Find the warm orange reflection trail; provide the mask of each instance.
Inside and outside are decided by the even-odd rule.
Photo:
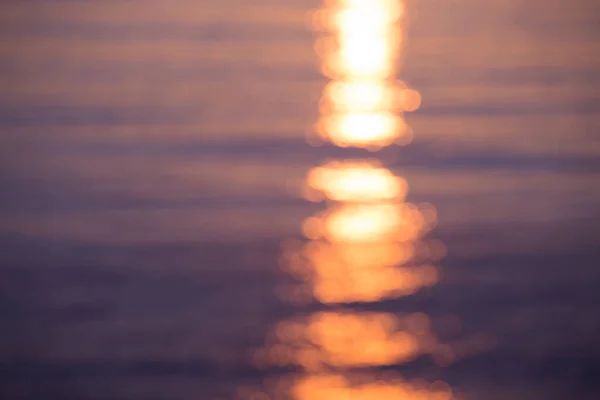
[[[307,244],[297,262],[288,264],[288,268],[293,265],[291,273],[304,272],[299,274],[309,283],[313,297],[322,303],[329,304],[338,304],[356,302],[372,302],[387,298],[396,298],[412,294],[423,287],[437,283],[437,269],[431,265],[407,265],[400,268],[415,256],[412,244],[376,243],[345,244],[322,241],[314,241]]]
[[[316,133],[323,139],[343,147],[360,147],[374,150],[391,144],[409,133],[409,129],[402,117],[402,111],[412,111],[419,107],[420,99],[419,93],[394,80],[404,39],[401,23],[404,17],[404,4],[396,0],[338,0],[326,2],[325,6],[313,16],[314,29],[324,34],[317,42],[316,50],[322,60],[323,73],[333,80],[324,91],[321,104],[322,117],[316,125]]]
[[[452,399],[452,391],[448,385],[438,381],[428,387],[424,387],[397,379],[390,383],[386,383],[374,377],[370,377],[371,383],[353,384],[345,377],[340,375],[316,375],[306,377],[299,381],[293,389],[293,398],[300,400],[448,400]],[[362,377],[363,381],[369,380],[369,377]]]
[[[436,342],[430,331],[430,322],[426,315],[418,313],[401,317],[388,313],[361,313],[349,311],[332,311],[315,313],[307,317],[282,322],[277,325],[272,343],[259,355],[267,362],[280,365],[299,365],[313,373],[326,371],[332,368],[356,368],[374,366],[382,366],[408,362],[421,353],[430,351]]]
[[[314,198],[321,194],[334,201],[347,201],[351,202],[364,201],[401,200],[406,195],[407,185],[403,179],[395,176],[388,170],[382,167],[375,161],[351,161],[341,162],[335,161],[311,170],[307,179],[308,188],[313,192],[307,194],[309,198]]]
[[[375,376],[373,368],[407,363],[423,354],[437,354],[439,346],[430,328],[429,318],[421,313],[400,316],[391,313],[355,311],[350,304],[376,302],[410,295],[438,281],[438,271],[432,264],[445,254],[442,244],[425,240],[424,236],[435,224],[436,211],[431,205],[415,206],[405,202],[408,189],[406,181],[395,175],[375,159],[332,161],[309,171],[304,189],[305,198],[312,201],[327,201],[328,209],[305,220],[301,228],[308,241],[289,243],[284,247],[281,267],[301,283],[297,288],[280,292],[293,301],[311,299],[328,306],[327,310],[282,321],[275,327],[264,348],[256,352],[254,358],[257,365],[275,365],[299,368],[303,372],[292,379],[281,396],[269,392],[270,399],[291,398],[298,400],[360,400],[423,399],[450,400],[453,393],[447,384],[437,381],[431,386]],[[327,0],[325,6],[313,15],[314,28],[323,33],[315,48],[323,62],[323,72],[333,81],[325,88],[320,106],[321,116],[316,128],[320,137],[338,146],[375,150],[397,141],[409,132],[401,113],[419,108],[420,95],[395,79],[403,39],[402,22],[405,10],[401,0]],[[358,374],[362,377],[357,381],[350,378]]]
[[[375,243],[404,242],[417,240],[426,227],[425,219],[415,206],[403,203],[379,203],[375,204],[347,204],[336,207],[318,216],[313,217],[307,220],[304,225],[304,232],[310,239],[323,238],[335,243],[341,242],[348,243]]]

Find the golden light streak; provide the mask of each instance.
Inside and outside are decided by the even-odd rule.
[[[405,202],[408,188],[406,181],[373,160],[331,161],[310,170],[304,188],[305,198],[315,201],[326,199],[330,202],[327,210],[305,220],[301,228],[308,242],[294,241],[285,246],[281,259],[282,268],[301,283],[280,291],[293,302],[316,300],[333,311],[318,312],[279,322],[264,347],[255,353],[255,362],[259,365],[298,366],[305,372],[292,378],[282,397],[297,400],[451,400],[453,391],[441,381],[425,387],[397,379],[385,380],[366,374],[358,384],[348,378],[354,370],[407,363],[422,354],[446,355],[431,332],[429,318],[421,313],[405,316],[384,313],[351,311],[350,303],[370,303],[410,295],[438,281],[438,269],[430,263],[445,255],[445,248],[438,242],[425,243],[422,236],[436,224],[437,213],[432,205],[414,206]],[[421,104],[421,94],[394,79],[404,38],[401,23],[404,17],[404,3],[399,0],[327,0],[325,6],[313,15],[313,27],[326,35],[317,41],[315,48],[321,58],[323,73],[333,80],[325,88],[319,105],[321,116],[314,129],[321,138],[339,147],[356,147],[373,150],[398,142],[407,143],[411,133],[401,113],[416,110]]]
[[[335,243],[384,243],[416,241],[427,228],[427,223],[423,216],[416,207],[406,203],[374,203],[372,204],[345,204],[305,221],[304,231],[307,236],[314,239],[322,238]]]
[[[452,400],[452,391],[446,383],[436,382],[428,387],[424,387],[397,379],[392,383],[385,383],[375,377],[361,377],[363,381],[371,381],[371,383],[353,384],[343,375],[312,375],[304,378],[296,383],[292,389],[293,399],[302,400],[415,400]]]
[[[401,318],[391,313],[347,312],[328,311],[315,313],[307,317],[282,322],[278,324],[268,346],[261,350],[260,355],[274,365],[298,365],[312,372],[322,371],[331,368],[349,368],[391,365],[408,362],[420,354],[431,350],[435,341],[430,331],[430,320],[423,314],[408,315]]]
[[[397,1],[377,0],[369,1],[342,1],[332,2],[316,15],[315,24],[315,29],[331,32],[336,40],[330,44],[320,45],[327,50],[324,56],[324,68],[332,79],[362,79],[371,78],[384,79],[389,77],[393,74],[403,37],[398,23],[403,15],[403,5]]]
[[[376,201],[398,199],[403,199],[407,191],[407,184],[403,179],[395,176],[388,170],[371,161],[350,161],[348,162],[332,162],[317,168],[313,168],[308,174],[307,183],[310,188],[322,193],[328,198],[335,201]]]
[[[410,263],[416,256],[417,249],[413,243],[400,244],[394,243],[333,243],[319,240],[309,242],[297,253],[293,251],[286,256],[284,268],[291,274],[308,283],[313,297],[323,304],[340,304],[358,302],[375,302],[383,299],[396,298],[410,295],[425,287],[434,285],[439,277],[435,265]]]
[[[314,28],[329,35],[319,39],[315,47],[322,60],[323,72],[333,80],[324,91],[322,100],[324,112],[315,129],[320,137],[342,147],[360,147],[375,150],[393,143],[410,131],[399,112],[415,110],[420,104],[420,97],[416,91],[405,88],[403,84],[394,81],[403,42],[401,25],[404,15],[403,3],[391,0],[339,0],[328,2],[324,8],[316,13],[313,19]]]

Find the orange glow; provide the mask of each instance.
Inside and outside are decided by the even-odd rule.
[[[341,204],[306,220],[303,225],[303,233],[312,241],[288,254],[285,264],[289,272],[310,285],[310,291],[315,299],[325,304],[341,304],[347,302],[370,302],[410,295],[423,287],[437,283],[437,269],[431,265],[402,266],[408,263],[416,256],[416,248],[421,255],[432,256],[442,252],[420,242],[420,238],[435,222],[435,209],[429,204],[423,204],[423,211],[409,204],[403,203],[407,187],[406,182],[381,166],[376,160],[363,161],[334,161],[311,170],[307,179],[307,186],[317,194],[307,192],[308,197],[315,198],[322,195]]]
[[[421,324],[416,330],[411,324],[412,319],[422,318],[421,313],[415,317],[407,316],[403,320],[392,314],[382,313],[320,312],[303,319],[280,322],[276,328],[273,340],[263,351],[269,363],[279,365],[299,365],[308,370],[317,371],[331,367],[342,368],[392,365],[409,361],[426,350],[426,343],[430,337],[427,324]]]
[[[376,78],[385,77],[391,75],[393,71],[393,64],[390,58],[393,48],[393,41],[386,41],[384,36],[365,37],[365,35],[353,35],[349,32],[343,32],[346,36],[340,39],[338,51],[330,55],[327,66],[330,73],[339,76],[345,76],[355,78]]]
[[[405,196],[407,189],[406,181],[393,175],[389,170],[379,167],[374,162],[333,162],[324,166],[312,169],[307,177],[308,185],[315,190],[323,192],[327,198],[337,201],[367,201],[401,199]]]
[[[394,332],[395,319],[393,315],[387,314],[353,314],[321,313],[313,317],[308,327],[308,336],[310,341],[322,349],[321,356],[324,363],[334,366],[374,366],[389,365],[414,358],[419,350],[418,339],[406,332]]]
[[[388,109],[394,106],[394,98],[397,94],[397,90],[392,87],[387,87],[376,80],[360,81],[332,82],[325,88],[324,95],[324,100],[333,106],[336,111],[345,111],[354,110],[373,111],[381,109]]]
[[[314,29],[329,32],[331,36],[319,39],[316,46],[317,53],[322,57],[324,73],[334,80],[325,90],[323,96],[324,113],[316,128],[317,132],[322,138],[342,147],[359,147],[376,150],[393,143],[408,133],[408,128],[398,111],[412,111],[420,106],[420,97],[416,91],[405,88],[394,80],[403,39],[403,32],[399,24],[404,14],[404,7],[401,2],[390,0],[339,0],[329,2],[323,9],[315,14],[313,21]]]
[[[397,99],[399,107],[405,111],[415,111],[420,107],[421,103],[421,97],[420,93],[415,90],[411,89],[407,89],[402,91],[398,99]]]
[[[318,133],[328,139],[334,144],[341,147],[351,147],[349,146],[377,149],[391,144],[400,136],[404,135],[407,129],[407,125],[401,117],[389,112],[376,112],[366,113],[362,112],[350,113],[332,115],[321,120],[323,124]]]
[[[328,84],[324,90],[321,107],[325,113],[335,112],[340,113],[373,112],[384,111],[413,111],[419,108],[421,103],[421,96],[417,91],[405,87],[401,84],[396,84],[388,82],[382,82],[379,80],[348,80],[346,81],[335,81]]]
[[[322,227],[321,236],[332,242],[349,242],[370,243],[381,242],[385,243],[394,242],[405,242],[417,240],[426,227],[425,220],[419,211],[413,206],[403,203],[383,203],[379,204],[365,204],[343,205],[325,214],[322,220]]]
[[[409,295],[438,281],[438,269],[427,262],[439,260],[445,253],[445,247],[437,241],[423,242],[423,235],[436,224],[437,212],[431,204],[423,204],[418,207],[405,203],[408,187],[406,182],[374,160],[347,160],[329,162],[310,170],[303,188],[305,198],[312,201],[328,200],[335,203],[326,210],[305,220],[301,229],[308,242],[288,241],[283,247],[281,266],[300,283],[282,288],[282,296],[297,304],[316,300],[324,304],[341,306],[353,303],[370,303]],[[284,397],[299,400],[451,400],[452,392],[447,384],[439,381],[430,386],[364,373],[357,382],[350,379],[359,370],[407,363],[423,354],[432,354],[438,359],[447,354],[431,332],[431,321],[422,313],[400,316],[388,313],[358,312],[345,308],[340,311],[317,312],[280,322],[271,333],[264,348],[256,352],[254,359],[257,365],[297,366],[302,370],[283,391]],[[409,142],[410,132],[401,112],[417,110],[421,103],[421,94],[394,80],[404,35],[400,23],[404,15],[404,3],[397,0],[328,0],[323,8],[313,15],[313,28],[326,34],[315,45],[324,73],[333,80],[325,88],[320,104],[321,117],[315,128],[320,138],[340,147],[358,147],[373,151],[396,142]]]
[[[305,268],[310,271],[309,278],[314,297],[322,303],[372,302],[387,298],[396,298],[412,294],[422,287],[435,284],[437,280],[437,269],[430,265],[398,268],[403,264],[409,261],[414,254],[414,249],[412,245],[404,245],[379,243],[371,244],[335,244],[324,242],[313,242],[306,246],[303,256],[307,261]]]
[[[376,0],[364,1],[340,1],[332,5],[321,17],[328,20],[324,25],[326,29],[335,32],[337,38],[336,49],[327,53],[325,60],[326,70],[330,72],[332,78],[340,77],[351,78],[384,78],[390,76],[393,72],[398,51],[402,38],[402,33],[398,28],[397,22],[401,17],[403,12],[402,5],[396,1]]]
[[[297,381],[292,390],[293,398],[297,400],[397,400],[449,400],[453,399],[451,389],[446,385],[441,383],[435,384],[428,388],[424,388],[398,379],[391,383],[384,383],[374,377],[370,379],[373,383],[358,385],[353,385],[342,375],[312,375]]]

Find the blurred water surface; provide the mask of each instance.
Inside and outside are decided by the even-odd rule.
[[[0,389],[7,399],[230,399],[240,388],[260,384],[265,376],[282,377],[286,371],[257,368],[248,358],[276,323],[294,315],[295,305],[283,302],[275,289],[287,278],[278,267],[282,239],[300,236],[302,221],[324,207],[302,199],[301,183],[310,169],[330,158],[374,157],[367,151],[306,144],[306,130],[319,119],[319,99],[326,84],[313,48],[315,38],[306,15],[322,3],[316,0],[101,1],[7,1],[0,4],[0,325]],[[437,285],[410,296],[363,306],[363,312],[426,313],[445,340],[465,352],[444,369],[424,357],[397,368],[407,377],[444,381],[473,399],[597,399],[600,362],[598,295],[600,168],[600,60],[598,48],[600,13],[593,1],[521,0],[409,0],[407,40],[400,77],[422,94],[422,107],[406,117],[415,134],[411,146],[390,146],[375,155],[409,184],[408,201],[433,203],[439,219],[432,235],[448,248]],[[473,352],[460,343],[481,333],[495,338],[495,347]],[[305,306],[305,312],[322,312],[320,305]]]

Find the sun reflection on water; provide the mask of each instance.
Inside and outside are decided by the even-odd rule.
[[[406,181],[393,175],[390,171],[382,167],[375,161],[334,161],[320,167],[313,168],[309,173],[307,179],[307,189],[312,192],[307,194],[307,199],[319,198],[323,195],[331,200],[353,202],[368,201],[397,200],[402,198],[406,195],[407,189]]]
[[[338,375],[319,375],[303,378],[293,389],[293,397],[299,400],[395,400],[403,399],[420,400],[452,400],[452,392],[448,385],[441,382],[436,382],[428,387],[398,379],[390,384],[370,378],[371,382],[353,385],[346,377]]]
[[[342,147],[358,147],[375,150],[396,142],[404,142],[400,139],[410,133],[402,115],[402,111],[412,111],[420,106],[419,93],[394,80],[404,39],[401,22],[404,18],[404,3],[394,0],[338,0],[326,2],[325,6],[314,14],[313,21],[314,29],[322,33],[315,46],[317,53],[321,58],[323,73],[333,81],[325,88],[321,103],[321,117],[314,128],[320,138]]]
[[[423,216],[414,206],[403,203],[379,203],[375,204],[345,204],[331,209],[318,216],[312,217],[305,221],[303,229],[306,236],[312,239],[324,238],[332,242],[369,243],[390,242],[404,242],[416,240],[425,228],[425,220]]]
[[[446,254],[442,243],[426,239],[426,234],[434,227],[437,215],[433,206],[428,204],[416,206],[406,202],[408,183],[373,158],[331,161],[309,170],[304,187],[304,197],[311,201],[327,201],[327,209],[305,220],[301,227],[306,240],[287,243],[282,250],[281,267],[299,282],[297,286],[281,290],[282,297],[299,305],[314,300],[326,309],[312,313],[304,313],[276,324],[265,345],[253,355],[256,365],[294,368],[297,372],[287,383],[281,395],[267,392],[270,398],[292,398],[296,400],[423,399],[445,400],[454,398],[449,385],[438,381],[431,385],[406,381],[397,376],[380,377],[374,371],[378,368],[405,364],[424,354],[439,355],[441,346],[433,333],[428,316],[422,313],[399,315],[387,312],[368,312],[355,309],[357,304],[370,304],[411,295],[437,282],[440,276],[434,263]],[[316,131],[321,138],[337,146],[375,150],[401,140],[411,132],[403,119],[403,112],[417,110],[421,101],[420,94],[395,79],[404,38],[402,25],[405,15],[404,3],[399,0],[327,0],[322,8],[313,13],[313,28],[322,35],[314,46],[322,61],[323,73],[332,80],[324,89]]]
[[[415,293],[418,289],[435,284],[438,276],[437,269],[432,265],[421,265],[407,264],[415,257],[415,250],[412,244],[401,245],[393,243],[363,243],[355,244],[333,243],[325,241],[312,241],[303,248],[301,257],[294,263],[289,263],[295,270],[290,272],[304,279],[309,285],[312,296],[320,302],[326,304],[337,304],[357,302],[374,302],[386,298],[397,298]]]

